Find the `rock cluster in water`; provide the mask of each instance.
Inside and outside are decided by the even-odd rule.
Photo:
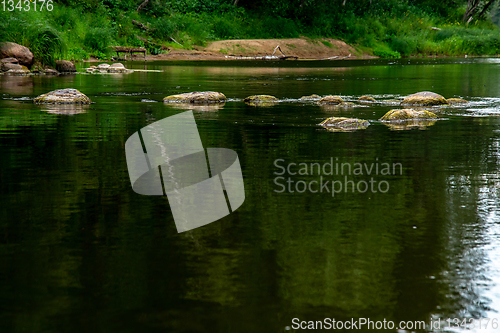
[[[115,63],[111,64],[103,63],[96,66],[89,66],[91,67],[84,69],[89,73],[99,74],[114,73],[133,73],[133,70],[130,70],[125,67],[122,63]]]
[[[67,88],[69,89],[62,89],[49,92],[50,93],[43,94],[35,98],[34,101],[35,104],[92,104],[91,100],[85,95],[76,89]]]

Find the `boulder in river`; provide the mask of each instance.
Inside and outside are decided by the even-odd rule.
[[[366,120],[354,118],[336,117],[329,117],[319,124],[327,129],[337,131],[349,131],[361,129],[365,129],[371,124]]]
[[[29,69],[25,66],[17,64],[9,63],[4,63],[6,64],[2,64],[2,71],[4,71],[6,75],[27,75],[31,73]]]
[[[318,101],[318,104],[340,104],[344,102],[342,98],[338,96],[329,95],[322,98]]]
[[[403,105],[412,105],[427,106],[440,105],[447,104],[446,99],[442,96],[438,94],[427,91],[419,92],[405,97],[401,103]]]
[[[32,52],[26,47],[15,43],[9,42],[0,43],[0,58],[14,58],[18,60],[19,64],[30,67],[33,62],[34,57]]]
[[[48,93],[39,96],[34,99],[34,104],[92,104],[91,100],[85,95],[76,89],[67,88],[69,89],[63,89],[52,91]]]
[[[362,95],[364,96],[359,97],[358,101],[365,102],[376,102],[375,98],[372,97],[367,95]]]
[[[307,96],[303,96],[299,99],[302,100],[317,100],[321,99],[321,96],[314,94]]]
[[[388,112],[382,117],[379,119],[382,121],[395,122],[399,121],[416,120],[426,120],[437,119],[438,117],[437,115],[431,112],[426,110],[402,109],[393,109]]]
[[[464,104],[470,103],[468,101],[461,98],[448,98],[450,99],[446,99],[447,103],[451,105]]]
[[[273,96],[269,95],[253,95],[245,98],[244,101],[246,103],[252,103],[256,104],[261,103],[272,103],[277,102],[280,100],[279,99]]]
[[[76,68],[74,64],[70,61],[64,60],[57,60],[56,63],[56,68],[59,72],[64,73],[72,73],[76,72]]]
[[[6,72],[10,70],[23,70],[23,66],[15,63],[11,63],[9,62],[7,63],[2,63],[1,66],[1,70],[4,72]],[[26,68],[25,65],[24,68]]]
[[[175,95],[168,96],[163,99],[163,102],[168,103],[218,103],[225,102],[227,98],[223,93],[211,91],[206,91],[204,92],[194,92],[186,93]]]

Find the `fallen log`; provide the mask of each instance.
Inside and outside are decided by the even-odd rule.
[[[227,55],[224,57],[228,59],[243,60],[282,60],[293,59],[297,60],[299,58],[296,56],[263,56],[257,57],[239,56]]]

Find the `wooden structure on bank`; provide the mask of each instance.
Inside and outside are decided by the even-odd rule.
[[[116,46],[115,45],[114,50],[117,54],[117,57],[120,58],[120,53],[125,53],[124,57],[125,61],[127,59],[126,57],[128,53],[132,58],[132,54],[135,53],[143,53],[144,57],[145,62],[146,61],[147,49],[143,47],[128,47]]]

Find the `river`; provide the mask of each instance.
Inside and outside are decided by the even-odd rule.
[[[363,318],[397,323],[401,321],[426,321],[425,331],[439,331],[430,325],[440,320],[440,330],[465,331],[464,327],[454,327],[457,321],[477,324],[471,331],[492,332],[500,310],[500,60],[496,58],[429,59],[257,62],[128,62],[127,68],[160,70],[128,74],[9,77],[0,75],[0,331],[5,332],[268,332],[297,331],[297,321],[349,320]],[[139,195],[131,189],[125,156],[125,142],[134,132],[156,121],[189,110],[193,112],[203,146],[227,148],[237,152],[244,180],[245,200],[241,207],[222,219],[191,231],[178,233],[167,197]],[[394,106],[385,101],[426,90],[471,101],[465,105],[430,109],[442,118],[429,126],[389,126],[377,120]],[[59,88],[77,88],[95,102],[87,107],[70,109],[32,104],[33,97]],[[161,103],[164,96],[206,89],[223,92],[229,100],[220,108],[186,107]],[[350,108],[323,107],[297,99],[308,94],[335,95],[356,103],[359,96],[369,94],[379,101]],[[367,129],[348,132],[327,131],[317,124],[331,116],[354,117],[371,121]],[[271,94],[282,100],[275,105],[260,107],[247,106],[242,99],[253,94]],[[490,318],[487,326],[477,329],[478,318]]]

